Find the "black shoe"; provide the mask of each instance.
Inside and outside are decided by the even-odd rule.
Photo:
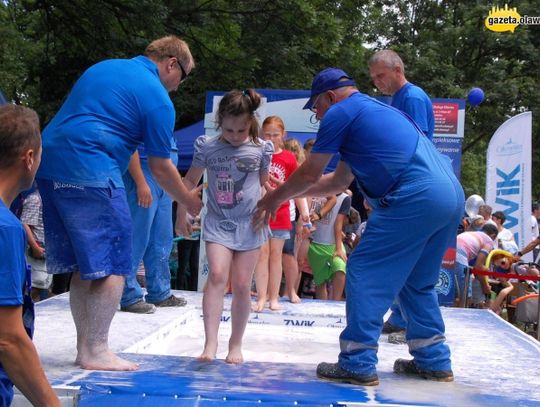
[[[393,370],[396,374],[400,374],[420,377],[429,380],[444,382],[450,382],[454,380],[453,372],[450,370],[447,371],[443,370],[425,370],[418,368],[414,360],[398,359],[394,362]]]
[[[375,374],[359,374],[347,371],[339,366],[338,363],[328,363],[322,362],[317,367],[317,375],[319,378],[337,382],[355,384],[365,386],[374,386],[379,384],[378,376]]]
[[[184,298],[171,295],[171,296],[160,302],[155,304],[156,307],[180,307],[184,306],[188,303],[187,302]]]
[[[152,304],[148,303],[147,303],[143,300],[141,300],[137,302],[128,306],[123,306],[121,307],[121,311],[133,313],[146,314],[151,314],[155,312],[156,310],[156,306]]]
[[[383,323],[382,333],[384,334],[388,334],[398,332],[404,332],[405,330],[405,328],[398,327],[394,325],[393,325],[387,321]]]

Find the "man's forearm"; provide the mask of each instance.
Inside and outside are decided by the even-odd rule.
[[[525,254],[531,251],[540,243],[540,239],[535,239],[526,246],[520,251],[518,251],[518,254],[520,257]]]
[[[164,190],[170,195],[172,199],[182,204],[188,199],[189,191],[183,183],[180,175],[170,160],[167,162],[162,162],[157,165],[149,165],[153,176],[159,185]]]
[[[25,333],[10,345],[3,347],[0,356],[0,360],[10,379],[14,384],[28,399],[35,406],[59,406],[60,404],[56,395],[49,383],[42,368],[37,352],[30,338]]]

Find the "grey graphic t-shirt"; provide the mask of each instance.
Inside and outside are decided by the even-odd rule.
[[[259,247],[268,239],[268,232],[267,228],[257,231],[252,227],[252,217],[256,209],[256,205],[261,196],[260,176],[268,173],[272,155],[274,149],[271,142],[259,140],[260,144],[251,142],[235,147],[217,137],[200,136],[195,143],[195,149],[192,166],[206,168],[208,184],[206,191],[208,195],[207,204],[207,213],[203,221],[203,237],[205,241],[218,243],[234,250],[249,250]]]

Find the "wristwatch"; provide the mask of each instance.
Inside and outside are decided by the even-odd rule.
[[[520,251],[518,251],[517,254],[519,257],[522,257],[523,253]]]

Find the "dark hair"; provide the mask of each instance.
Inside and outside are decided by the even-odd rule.
[[[254,89],[251,88],[243,91],[237,90],[231,90],[224,95],[219,104],[217,115],[217,129],[221,128],[224,117],[229,116],[234,116],[236,117],[248,114],[250,122],[250,128],[249,132],[252,140],[254,143],[259,144],[259,123],[255,115],[255,113],[261,103],[261,95],[257,93]]]
[[[500,219],[502,224],[506,221],[506,217],[504,213],[501,211],[497,211],[493,213],[492,212],[492,217],[494,217]]]
[[[4,169],[9,168],[14,165],[22,152],[31,148],[37,149],[41,146],[41,141],[39,119],[35,111],[26,107],[10,104],[0,106],[0,169]]]
[[[496,226],[494,224],[490,223],[485,223],[487,224],[484,224],[481,230],[483,232],[489,236],[491,237],[492,236],[495,238],[498,234],[498,230]]]
[[[534,202],[532,205],[532,211],[534,211],[540,209],[540,202]]]

